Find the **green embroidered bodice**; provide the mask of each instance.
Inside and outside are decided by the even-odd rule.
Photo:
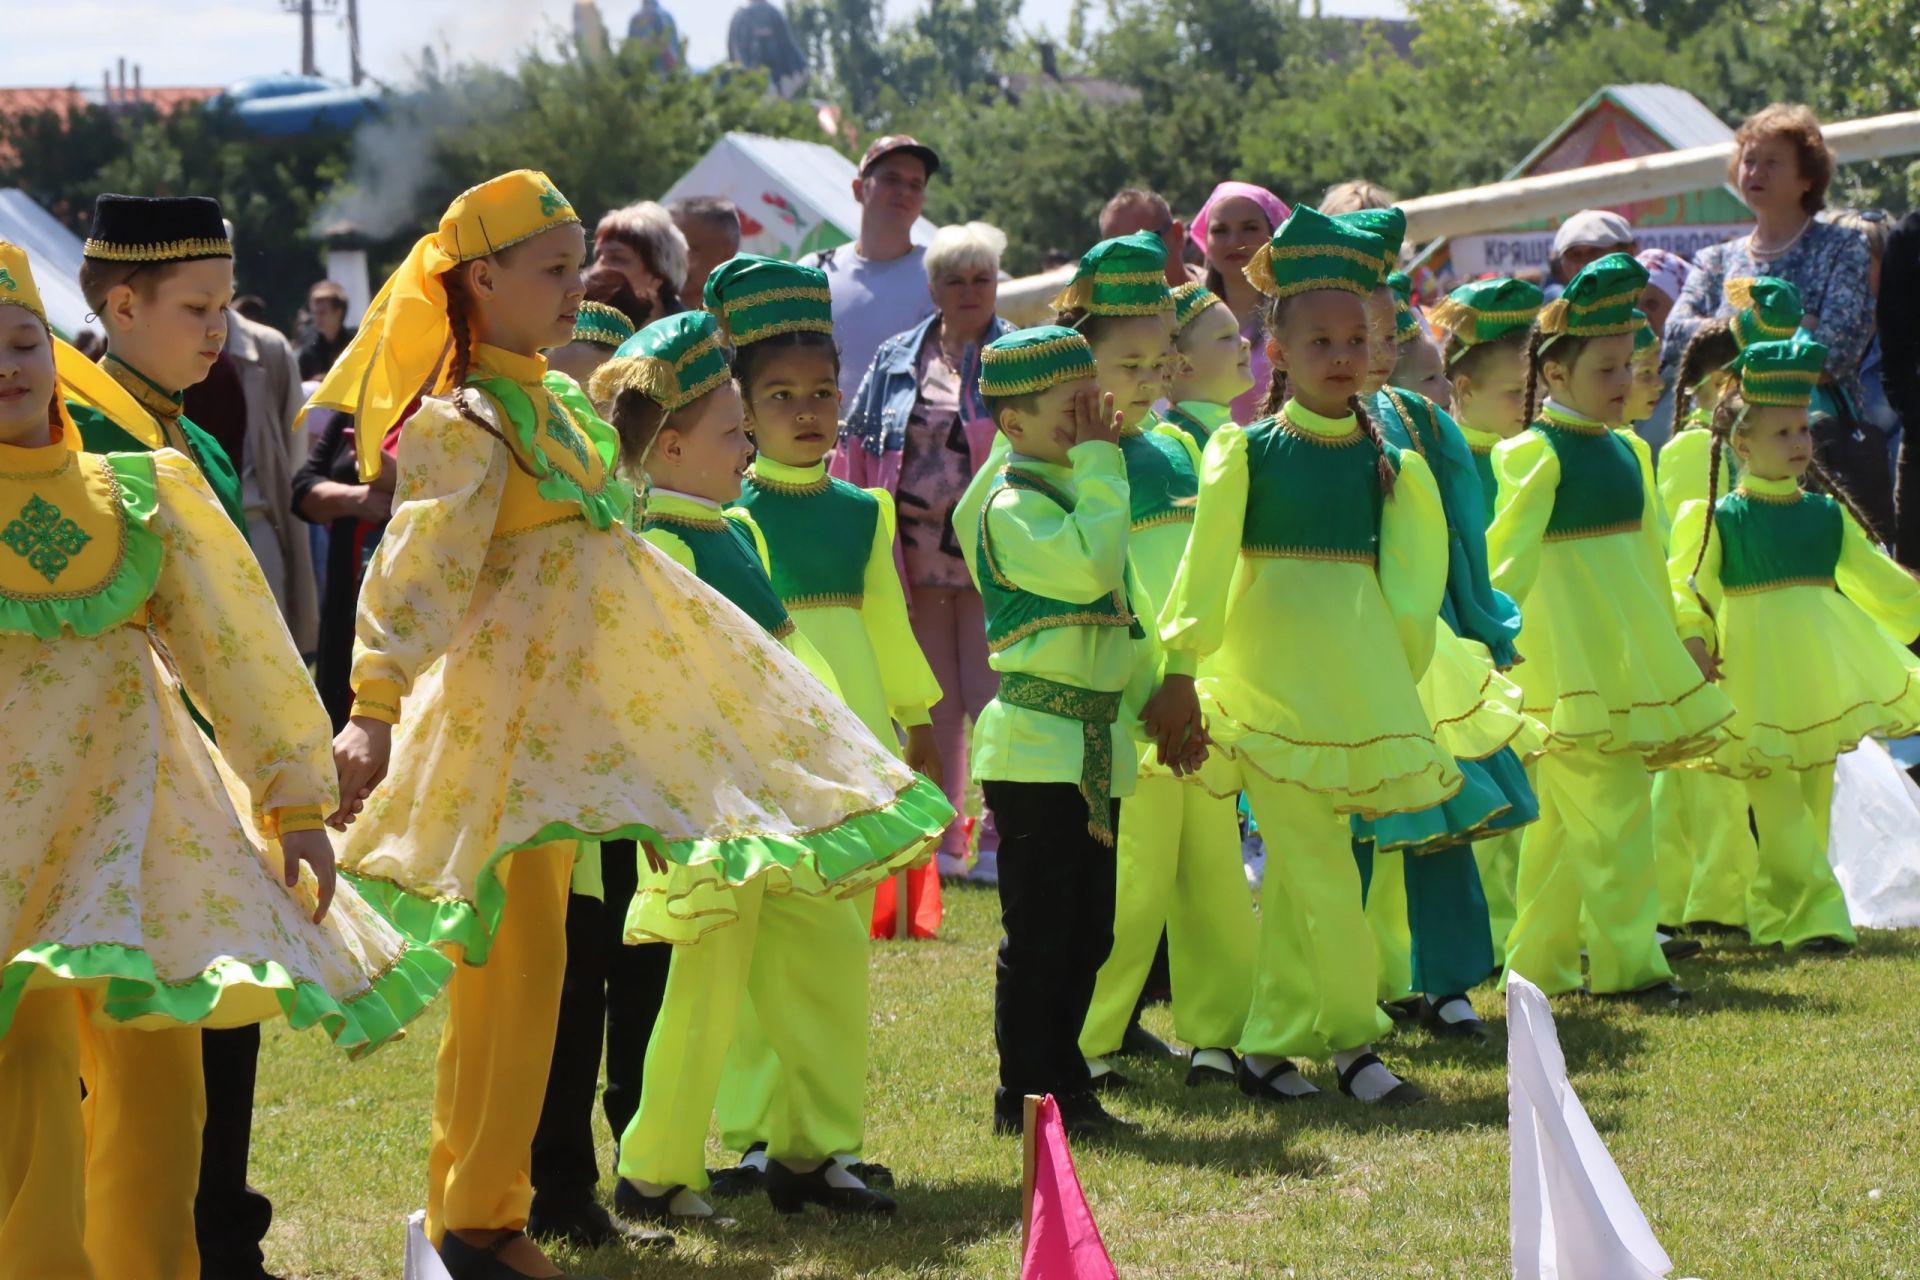
[[[1152,430],[1124,432],[1118,442],[1125,462],[1131,502],[1131,528],[1135,531],[1165,523],[1182,522],[1191,523],[1194,517],[1194,502],[1198,493],[1198,476],[1190,455],[1179,442]]]
[[[1545,536],[1548,541],[1604,536],[1639,530],[1645,501],[1640,462],[1630,447],[1606,426],[1567,417],[1548,416],[1531,427],[1549,443],[1560,463],[1560,478]]]
[[[1737,594],[1793,585],[1833,585],[1844,536],[1844,523],[1840,505],[1830,496],[1807,493],[1777,496],[1739,489],[1718,501],[1714,513],[1715,534],[1721,541],[1721,584],[1726,593]]]
[[[1333,560],[1376,564],[1382,506],[1375,446],[1357,424],[1347,436],[1320,436],[1287,421],[1284,414],[1258,421],[1246,428],[1249,485],[1241,543],[1243,555],[1266,557]],[[1388,443],[1387,456],[1397,471],[1400,451]]]
[[[863,601],[865,572],[881,515],[879,499],[844,480],[822,474],[814,484],[795,484],[756,472],[749,472],[741,500],[767,539],[773,588],[788,609],[841,606],[859,609]]]
[[[1044,481],[1015,467],[1006,467],[994,481],[981,508],[976,561],[990,651],[999,652],[1033,634],[1051,628],[1086,626],[1124,626],[1137,636],[1143,634],[1121,590],[1092,603],[1077,603],[1043,596],[1018,587],[1002,573],[994,555],[988,517],[997,496],[1007,488],[1040,494],[1070,513],[1074,508],[1073,500]]]

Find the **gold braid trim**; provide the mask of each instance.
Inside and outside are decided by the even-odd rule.
[[[804,595],[782,600],[783,605],[790,610],[805,610],[825,608],[848,608],[857,610],[863,607],[864,595],[859,593],[839,593],[837,594],[826,594]]]
[[[730,299],[722,303],[721,316],[730,316],[743,309],[785,301],[812,301],[827,304],[831,304],[831,296],[828,289],[821,287],[794,286],[771,289]]]
[[[1608,536],[1626,533],[1638,532],[1643,528],[1641,520],[1635,519],[1608,525],[1560,531],[1546,534],[1543,538],[1543,542],[1553,543]]]
[[[1278,299],[1287,299],[1304,293],[1330,290],[1350,292],[1364,298],[1372,293],[1373,289],[1353,279],[1342,277],[1324,276],[1289,281],[1286,285],[1261,290]],[[1250,264],[1247,272],[1251,277],[1252,268]]]
[[[89,239],[83,245],[83,256],[91,259],[122,262],[149,263],[212,257],[234,257],[231,240],[223,238],[193,238],[174,241],[132,245]]]
[[[1290,436],[1321,447],[1338,448],[1350,446],[1365,438],[1357,422],[1350,431],[1340,436],[1323,436],[1293,421],[1286,412],[1283,405],[1281,413],[1272,418],[1275,425]]]
[[[748,483],[765,492],[787,496],[805,497],[823,494],[831,488],[832,477],[824,474],[815,481],[801,484],[774,479],[751,471],[746,478]]]
[[[1131,614],[1123,611],[1120,615],[1085,612],[1059,615],[1030,621],[1020,625],[996,642],[989,642],[989,651],[993,653],[1002,652],[1021,640],[1048,629],[1084,626],[1132,626],[1135,620]]]
[[[1243,544],[1239,553],[1246,558],[1277,558],[1360,564],[1372,567],[1377,565],[1377,556],[1372,552],[1280,544]]]
[[[1089,316],[1121,317],[1144,316],[1164,314],[1172,311],[1173,307],[1170,299],[1148,303],[1127,304],[1091,301],[1084,308]]]
[[[1772,503],[1780,505],[1796,505],[1808,496],[1804,490],[1797,489],[1793,494],[1778,495],[1760,492],[1749,489],[1743,484],[1735,488],[1734,493],[1753,501]]]
[[[1373,255],[1348,245],[1329,244],[1325,245],[1290,245],[1274,249],[1270,244],[1267,248],[1269,262],[1276,260],[1283,261],[1330,257],[1344,259],[1371,267],[1392,260],[1391,256]]]
[[[1777,579],[1762,583],[1738,587],[1722,586],[1723,594],[1729,596],[1748,596],[1795,587],[1815,587],[1830,590],[1835,589],[1837,582],[1831,577],[1808,576]]]
[[[706,532],[725,532],[729,526],[724,517],[707,518],[681,514],[676,512],[658,512],[648,511],[645,516],[643,523],[645,527],[660,525],[676,526]]]
[[[769,634],[776,640],[783,640],[791,636],[796,631],[796,625],[791,617],[785,617],[781,622],[771,629]]]
[[[1586,302],[1570,301],[1568,305],[1575,315],[1584,315],[1600,310],[1636,302],[1642,290],[1636,289],[1600,297]]]
[[[1191,507],[1174,509],[1144,517],[1131,523],[1130,532],[1137,532],[1166,525],[1181,523],[1192,524],[1195,519],[1195,510]]]
[[[102,576],[89,586],[78,590],[19,593],[0,589],[0,596],[25,603],[87,599],[100,594],[114,584],[125,564],[130,537],[129,526],[132,518],[125,509],[121,485],[113,468],[102,459],[96,457],[81,469],[103,477],[107,488],[106,499],[118,538],[115,557]],[[54,476],[64,474],[75,454],[69,450],[65,456],[68,461],[45,475]]]

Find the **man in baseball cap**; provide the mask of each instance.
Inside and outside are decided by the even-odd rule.
[[[1632,255],[1637,251],[1632,227],[1622,215],[1606,210],[1589,209],[1575,213],[1565,220],[1556,232],[1550,251],[1550,265],[1555,281],[1563,286],[1588,265],[1609,253],[1622,252]]]
[[[913,245],[910,233],[924,210],[927,182],[940,168],[938,153],[909,135],[893,134],[875,139],[864,153],[851,189],[861,211],[859,233],[853,243],[803,257],[802,261],[826,272],[831,295],[835,337],[841,353],[840,380],[844,405],[850,406],[876,351],[888,337],[913,329],[934,310],[924,268],[924,246]]]

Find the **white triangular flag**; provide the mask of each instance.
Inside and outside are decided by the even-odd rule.
[[[1510,1108],[1512,1273],[1515,1280],[1664,1280],[1673,1268],[1570,1085],[1547,999],[1537,986],[1513,974],[1507,984]]]
[[[415,1211],[407,1220],[405,1244],[403,1280],[453,1280],[443,1262],[424,1234],[424,1211]]]

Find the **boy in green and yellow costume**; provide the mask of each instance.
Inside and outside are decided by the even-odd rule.
[[[1230,403],[1252,387],[1251,346],[1226,304],[1201,283],[1189,282],[1172,289],[1176,366],[1163,419],[1186,433],[1196,446],[1203,448],[1212,431],[1232,418]]]
[[[1580,988],[1582,942],[1589,957],[1588,988],[1597,994],[1647,993],[1666,1000],[1683,999],[1654,935],[1658,909],[1648,770],[1667,767],[1714,743],[1732,709],[1718,690],[1704,681],[1680,645],[1665,579],[1662,525],[1647,444],[1617,424],[1630,390],[1634,304],[1646,282],[1646,269],[1625,254],[1611,254],[1586,267],[1536,321],[1529,385],[1550,393],[1531,429],[1495,448],[1501,498],[1487,539],[1494,584],[1520,602],[1524,621],[1518,647],[1527,660],[1515,670],[1529,712],[1550,734],[1534,775],[1542,816],[1523,837],[1517,877],[1517,920],[1509,940],[1507,973],[1521,973],[1551,995]]]
[[[1389,1023],[1376,1004],[1376,964],[1347,817],[1374,818],[1430,809],[1460,791],[1462,775],[1435,736],[1416,689],[1432,654],[1446,578],[1447,533],[1438,491],[1424,459],[1382,440],[1358,393],[1368,364],[1366,300],[1379,282],[1385,246],[1380,237],[1300,207],[1256,255],[1246,274],[1268,299],[1268,344],[1292,394],[1278,415],[1244,427],[1222,425],[1207,441],[1194,528],[1160,624],[1167,650],[1201,659],[1198,690],[1223,767],[1201,774],[1216,795],[1243,787],[1269,846],[1253,998],[1241,1042],[1240,1087],[1276,1105],[1319,1092],[1290,1059],[1332,1057],[1342,1091],[1369,1103],[1417,1101],[1422,1091],[1389,1070],[1370,1050]]]
[[[896,847],[866,855],[839,878],[846,887],[823,895],[759,876],[744,884],[720,884],[673,867],[644,878],[628,928],[628,942],[677,942],[648,1054],[639,1109],[621,1137],[616,1212],[653,1222],[709,1215],[704,1149],[708,1120],[727,1078],[729,1125],[767,1143],[764,1189],[777,1209],[792,1213],[813,1202],[845,1211],[891,1214],[894,1201],[863,1183],[855,1157],[863,1142],[868,1024],[866,890],[893,871],[924,861],[951,811],[928,780],[915,779],[915,810],[894,823]],[[770,575],[765,540],[745,510],[731,509],[752,452],[716,316],[705,311],[682,313],[645,327],[596,373],[593,388],[622,434],[627,467],[647,478],[645,538],[733,604],[707,624],[713,636],[751,626],[802,660],[831,691],[833,669],[796,625]],[[892,753],[846,711],[861,746]],[[736,919],[716,929],[722,911]]]
[[[1249,1004],[1257,933],[1242,870],[1235,792],[1217,796],[1184,782],[1160,760],[1158,744],[1149,742],[1134,750],[1134,792],[1121,802],[1112,949],[1099,974],[1079,1043],[1099,1089],[1121,1082],[1104,1059],[1120,1050],[1162,932],[1166,932],[1176,1035],[1194,1048],[1188,1082],[1233,1081],[1238,1043]],[[1145,619],[1159,616],[1187,547],[1198,489],[1199,446],[1187,430],[1153,416],[1179,313],[1165,282],[1165,247],[1156,235],[1139,233],[1098,243],[1081,258],[1077,273],[1054,304],[1086,339],[1095,358],[1097,388],[1115,399],[1123,423],[1118,443],[1126,469],[1131,519],[1127,547],[1134,610]],[[1167,674],[1191,679],[1197,663],[1187,656],[1167,663]]]

